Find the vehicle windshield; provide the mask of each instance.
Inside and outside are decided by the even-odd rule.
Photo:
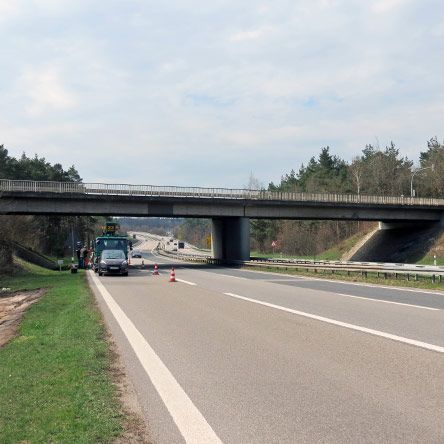
[[[122,239],[108,238],[99,238],[98,240],[98,244],[109,250],[118,249],[122,249],[122,250],[127,246],[126,244],[126,240]]]
[[[102,253],[102,258],[105,259],[125,259],[125,255],[123,251],[119,250],[104,250]]]

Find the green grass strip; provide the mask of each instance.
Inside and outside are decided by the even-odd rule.
[[[101,318],[93,303],[93,297],[88,287],[85,274],[81,271],[77,274],[50,271],[27,265],[27,271],[16,276],[0,278],[0,287],[9,287],[13,290],[24,289],[46,288],[47,292],[42,299],[31,307],[25,315],[17,337],[0,350],[0,442],[5,443],[27,442],[34,443],[86,443],[109,442],[122,432],[123,416],[111,375],[111,359]]]

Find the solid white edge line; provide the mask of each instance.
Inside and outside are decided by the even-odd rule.
[[[158,356],[132,322],[126,315],[108,291],[93,272],[90,276],[126,337],[169,412],[183,437],[187,443],[205,444],[209,443],[222,444],[220,439],[165,365]]]
[[[313,277],[307,277],[302,275],[294,274],[294,275],[286,273],[279,273],[260,270],[254,270],[240,269],[243,271],[253,273],[266,273],[270,275],[279,276],[285,276],[296,279],[303,276],[306,280],[345,284],[363,287],[367,287],[387,289],[400,291],[404,291],[418,293],[430,294],[435,295],[444,296],[444,292],[434,291],[421,289],[419,288],[391,286],[385,285],[353,282],[341,280],[335,280],[323,278]]]
[[[408,338],[403,337],[388,333],[360,326],[308,313],[261,301],[249,298],[232,293],[225,293],[225,295],[242,300],[254,303],[283,311],[330,324],[344,327],[349,329],[366,333],[400,342],[426,349],[442,353],[444,353],[444,347],[439,346]]]
[[[417,305],[393,301],[389,301],[381,299],[372,298],[360,296],[351,295],[339,293],[331,293],[334,295],[359,299],[366,300],[374,302],[378,302],[392,304],[398,305],[415,308],[424,309],[434,311],[440,311],[440,309],[431,307]]]
[[[176,278],[176,281],[187,284],[188,285],[195,286],[198,284],[191,282],[187,281],[182,279]]]

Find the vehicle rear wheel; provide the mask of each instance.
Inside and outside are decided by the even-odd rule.
[[[100,276],[104,275],[102,274],[104,273],[99,271],[98,274]]]
[[[126,272],[121,275],[125,276],[128,276],[128,272]]]

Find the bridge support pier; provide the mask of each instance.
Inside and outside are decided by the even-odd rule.
[[[212,254],[215,259],[226,261],[245,260],[249,260],[250,256],[250,226],[248,218],[240,217],[228,217],[224,218],[212,218]]]

